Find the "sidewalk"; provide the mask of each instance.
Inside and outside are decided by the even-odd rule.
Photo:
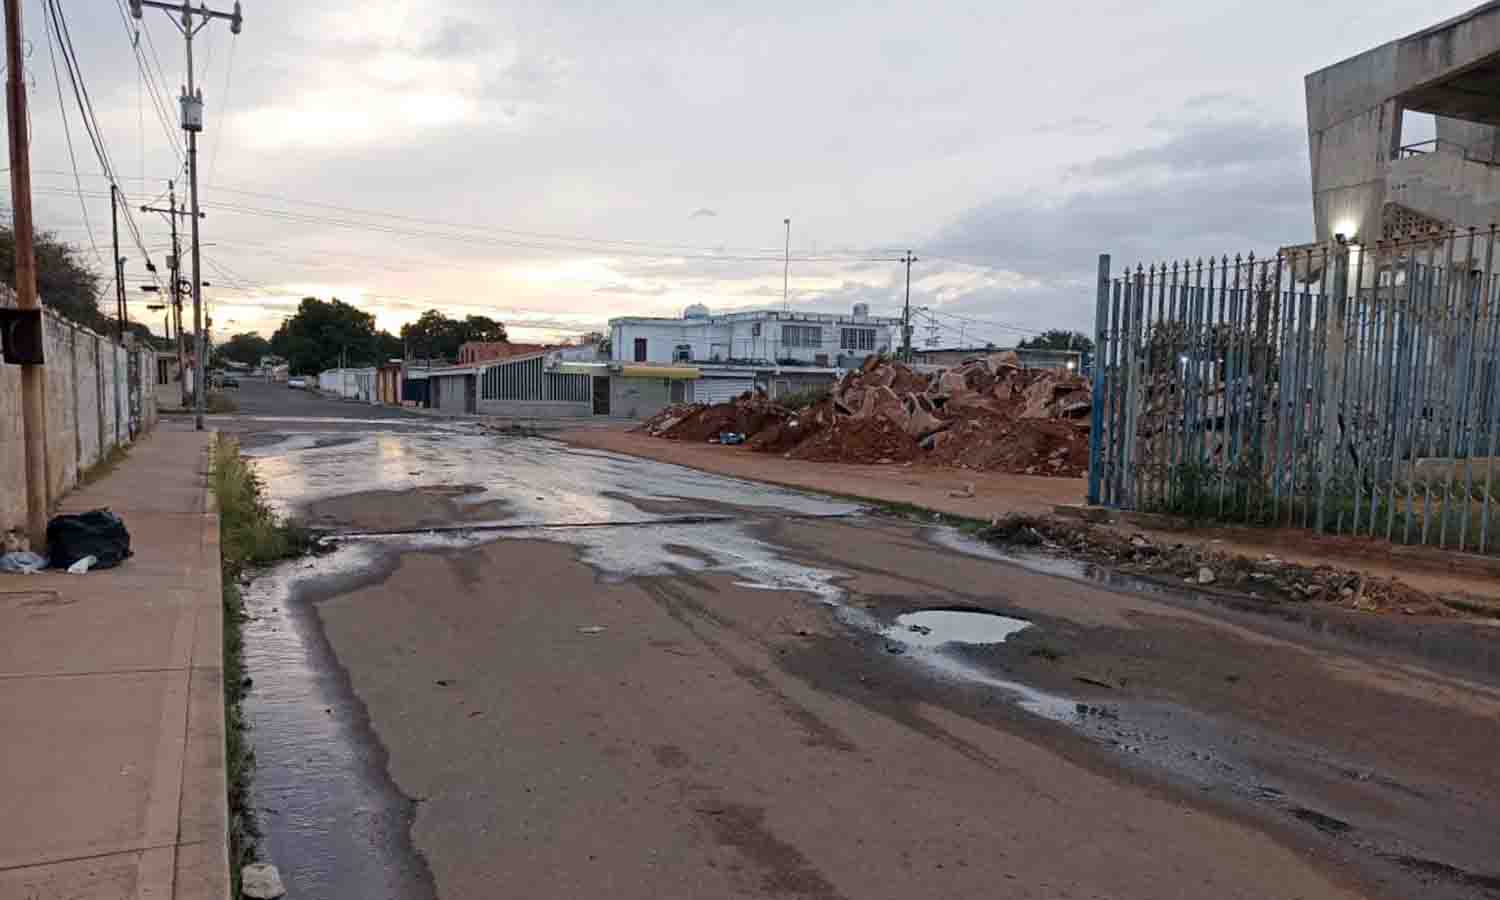
[[[222,674],[222,614],[217,513],[207,487],[209,435],[164,424],[133,446],[116,471],[64,498],[62,512],[108,507],[125,519],[136,555],[115,569],[86,574],[0,575],[0,793],[7,814],[0,821],[0,898],[154,898],[227,898],[229,894]]]
[[[1012,513],[1052,516],[1058,507],[1082,504],[1086,493],[1086,480],[892,465],[865,465],[799,462],[745,448],[666,440],[620,429],[564,430],[555,437],[571,445],[642,457],[733,477],[912,506],[956,516],[984,520]],[[1308,566],[1329,565],[1402,580],[1417,589],[1440,594],[1458,593],[1500,600],[1500,561],[1476,560],[1430,550],[1422,552],[1359,539],[1322,537],[1295,530],[1204,528],[1186,532],[1145,524],[1126,523],[1112,527],[1143,533],[1160,542],[1192,544],[1212,542],[1217,550],[1255,557],[1271,553],[1287,561]]]

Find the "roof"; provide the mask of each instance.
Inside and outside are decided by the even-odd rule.
[[[779,310],[740,310],[694,318],[676,317],[626,316],[609,319],[609,325],[630,324],[718,325],[730,322],[764,320],[792,323],[807,322],[856,326],[894,326],[900,324],[902,319],[895,317],[866,316],[858,319],[851,313],[794,312]]]

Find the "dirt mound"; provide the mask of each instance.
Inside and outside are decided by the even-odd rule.
[[[905,462],[915,460],[922,452],[915,440],[902,429],[887,419],[881,418],[856,419],[843,418],[798,444],[789,454],[790,458],[807,461],[869,463]]]
[[[1086,474],[1088,462],[1088,415],[1092,405],[1088,381],[1074,374],[1022,368],[1015,353],[1003,353],[930,374],[872,355],[861,368],[846,375],[826,399],[798,412],[784,408],[757,394],[746,394],[727,404],[670,406],[638,429],[663,438],[690,441],[712,441],[725,432],[742,433],[753,451],[785,454],[794,459],[864,463],[919,461],[941,466],[1067,477]]]

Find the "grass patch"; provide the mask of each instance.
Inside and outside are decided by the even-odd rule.
[[[239,454],[238,443],[220,436],[214,447],[211,483],[219,506],[223,604],[223,663],[231,877],[234,897],[239,895],[239,873],[242,866],[254,861],[260,834],[249,797],[255,761],[249,742],[241,703],[249,686],[244,671],[242,625],[245,621],[239,579],[248,568],[299,555],[311,548],[311,534],[295,523],[287,522],[275,515],[264,499],[261,480]]]
[[[110,474],[128,455],[128,445],[122,444],[117,444],[111,448],[95,463],[83,472],[79,478],[79,486],[85,486],[93,483]]]

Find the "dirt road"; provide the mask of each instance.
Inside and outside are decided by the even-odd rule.
[[[1500,894],[1500,785],[1491,756],[1500,742],[1500,642],[1480,626],[1349,618],[1276,618],[1044,559],[1005,557],[952,531],[865,514],[847,502],[536,439],[495,437],[463,426],[246,421],[220,424],[240,430],[278,505],[341,537],[333,552],[264,574],[248,588],[251,700],[264,847],[297,896],[488,897],[1482,897]],[[1420,645],[1392,640],[1392,627],[1424,629]]]

